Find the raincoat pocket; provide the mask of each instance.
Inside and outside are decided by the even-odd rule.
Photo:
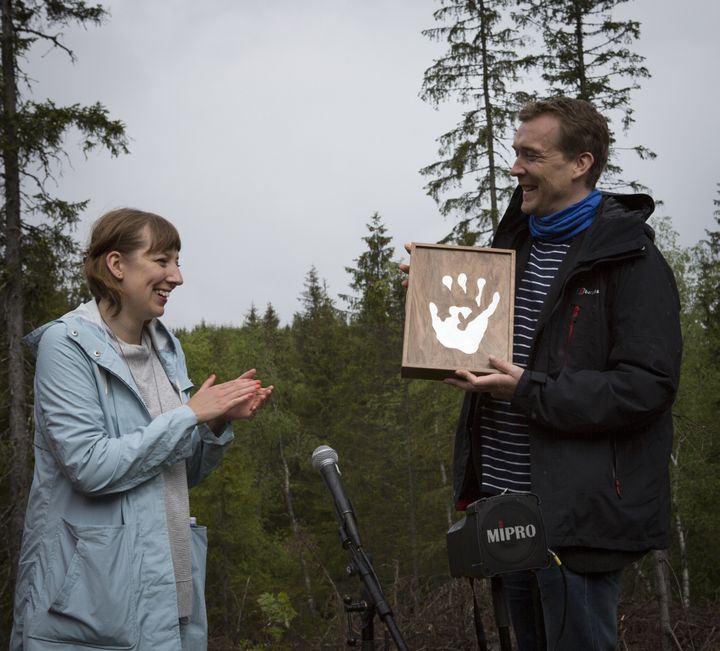
[[[193,593],[193,607],[192,614],[187,624],[181,625],[182,651],[204,651],[207,647],[207,619],[205,601],[205,588],[207,541],[207,529],[203,526],[191,527],[191,549]]]
[[[108,649],[129,649],[135,645],[138,635],[135,590],[132,579],[130,535],[125,525],[75,525],[63,521],[54,552],[50,560],[45,584],[46,598],[34,616],[29,629],[29,637],[58,642],[72,643]]]

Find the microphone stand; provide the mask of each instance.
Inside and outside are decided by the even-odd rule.
[[[363,596],[365,601],[352,605],[350,598],[345,598],[345,610],[349,613],[353,611],[360,611],[362,620],[362,651],[374,651],[375,647],[373,622],[375,614],[379,615],[386,627],[399,651],[409,651],[394,620],[392,611],[384,596],[381,586],[370,560],[360,545],[347,534],[343,517],[340,517],[342,523],[339,532],[342,546],[349,552],[351,559],[349,569],[350,575],[357,574],[360,578],[364,587]],[[348,644],[353,645],[355,641],[348,636]]]

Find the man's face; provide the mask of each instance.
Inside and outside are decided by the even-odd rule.
[[[583,164],[578,160],[568,160],[559,148],[560,136],[560,122],[553,114],[543,114],[521,124],[516,133],[513,144],[516,160],[510,171],[511,175],[517,178],[523,192],[521,209],[524,214],[540,217],[549,215],[565,208],[583,199],[589,191],[584,182]]]

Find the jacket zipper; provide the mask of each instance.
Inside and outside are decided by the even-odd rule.
[[[566,356],[569,351],[573,336],[574,332],[574,328],[580,313],[581,306],[575,303],[572,307],[572,313],[565,348]]]
[[[617,469],[617,446],[616,441],[612,441],[613,453],[613,474],[614,488],[618,499],[622,499],[622,489],[620,480],[618,476]]]

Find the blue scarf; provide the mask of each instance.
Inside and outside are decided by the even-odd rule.
[[[602,194],[597,190],[593,190],[590,194],[580,201],[564,209],[550,215],[539,217],[533,215],[529,216],[529,228],[533,237],[543,242],[557,243],[566,242],[589,227],[602,199]]]

